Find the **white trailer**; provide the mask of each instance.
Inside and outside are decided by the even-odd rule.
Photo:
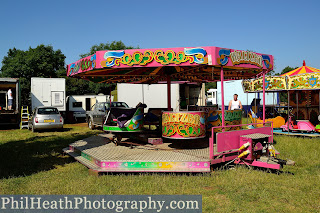
[[[66,101],[65,97],[66,93],[65,86],[65,79],[63,78],[39,78],[33,77],[35,78],[31,78],[31,97],[32,111],[35,107],[44,106],[50,106],[55,107],[61,112],[65,112],[66,110]]]
[[[207,92],[207,105],[213,105],[217,104],[217,89],[209,89]]]
[[[167,108],[167,84],[129,84],[117,83],[117,101],[127,103],[130,107],[134,107],[140,102],[146,104],[148,108]],[[204,84],[176,84],[172,83],[171,86],[171,106],[173,109],[173,111],[186,110],[188,105],[192,105],[205,106],[205,88]]]
[[[233,94],[238,94],[238,98],[241,102],[245,111],[249,110],[251,106],[251,103],[255,97],[256,99],[262,98],[262,93],[245,93],[242,86],[242,80],[234,80],[232,81],[225,81],[224,84],[224,100],[225,108],[227,108],[229,104],[229,101],[233,99]],[[270,92],[266,93],[265,100],[265,104],[268,105],[273,105],[278,104],[277,101],[278,100],[277,95],[279,94]],[[217,103],[221,108],[221,82],[217,82],[217,92],[218,90],[217,97]],[[262,106],[262,99],[260,103]]]
[[[109,95],[99,94],[97,95],[72,95],[67,97],[67,111],[71,113],[72,113],[73,118],[76,120],[83,118],[84,120],[86,117],[86,111],[90,111],[93,105],[99,102],[109,102],[110,100],[110,96]]]

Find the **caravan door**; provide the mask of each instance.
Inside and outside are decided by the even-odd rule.
[[[55,107],[62,107],[64,102],[64,92],[62,91],[52,91],[51,94],[51,105]]]

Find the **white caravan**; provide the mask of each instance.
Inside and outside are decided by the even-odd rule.
[[[97,95],[72,95],[67,97],[67,106],[68,112],[70,112],[72,113],[75,120],[82,119],[80,118],[85,119],[86,117],[86,111],[90,111],[93,105],[99,102],[109,102],[110,100],[110,96],[109,95],[99,94]]]

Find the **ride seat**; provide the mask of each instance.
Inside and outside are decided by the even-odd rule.
[[[137,108],[126,108],[114,107],[116,108],[111,107],[108,113],[105,124],[117,124],[121,126],[123,126],[120,124],[125,124],[127,121],[131,119],[137,110]]]

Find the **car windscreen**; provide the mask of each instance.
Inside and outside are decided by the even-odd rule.
[[[59,111],[55,108],[39,108],[38,110],[38,114],[59,114]]]
[[[109,109],[110,107],[110,103],[103,103],[104,109]]]
[[[122,102],[112,102],[112,107],[120,107],[129,108],[129,107],[126,103]]]

